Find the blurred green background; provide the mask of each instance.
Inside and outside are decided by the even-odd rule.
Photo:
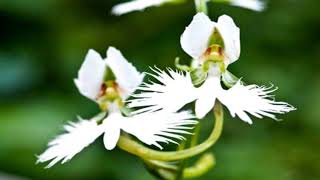
[[[77,155],[68,163],[45,170],[43,164],[35,165],[36,155],[41,153],[46,147],[46,143],[57,134],[62,132],[62,125],[70,120],[75,120],[77,115],[88,118],[98,113],[98,107],[92,102],[81,96],[75,87],[73,81],[88,49],[92,48],[105,55],[106,48],[111,45],[120,49],[127,58],[141,71],[149,71],[147,67],[155,65],[162,68],[173,65],[175,56],[180,56],[185,64],[190,59],[182,50],[179,43],[180,36],[184,29],[190,22],[195,12],[192,1],[184,4],[148,9],[144,12],[137,12],[119,17],[110,15],[110,8],[121,0],[32,0],[0,0],[0,99],[0,179],[131,179],[152,179],[139,159],[120,150],[106,151],[100,139]],[[284,121],[278,122],[269,119],[257,120],[251,126],[237,119],[232,119],[227,113],[223,134],[217,144],[211,149],[217,155],[217,166],[199,179],[258,180],[313,180],[320,179],[320,61],[320,15],[319,11],[320,1],[312,0],[269,0],[267,10],[261,13],[226,5],[210,3],[210,17],[215,21],[220,14],[227,14],[233,17],[236,23],[241,29],[242,52],[240,60],[228,67],[235,74],[242,77],[246,83],[267,84],[272,83],[278,86],[277,99],[289,102],[299,109],[286,115],[278,116]],[[208,134],[212,126],[211,120],[202,120],[203,139]]]

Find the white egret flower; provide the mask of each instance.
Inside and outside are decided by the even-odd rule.
[[[248,9],[256,11],[263,11],[265,8],[265,3],[263,1],[259,0],[230,0],[230,4],[234,6],[236,6]]]
[[[149,7],[158,6],[162,5],[166,3],[178,3],[185,2],[185,0],[130,0],[132,1],[121,3],[119,4],[114,6],[111,11],[113,15],[114,14],[117,15],[121,15],[135,11],[141,11]],[[265,7],[265,3],[263,1],[259,0],[211,0],[213,2],[222,3],[228,3],[231,5],[240,7],[253,10],[256,11],[263,11]],[[209,0],[207,0],[207,1],[211,1]]]
[[[172,1],[177,1],[175,0],[134,0],[127,2],[116,5],[112,8],[112,13],[116,15],[120,15],[128,13],[134,11],[141,11],[145,9],[146,8],[154,6],[159,6],[165,3]]]
[[[252,121],[248,114],[261,118],[265,116],[276,119],[274,113],[285,113],[296,109],[287,103],[275,101],[270,93],[276,90],[272,87],[260,87],[256,85],[245,85],[239,80],[234,82],[233,87],[227,90],[223,89],[221,85],[221,77],[225,82],[231,77],[229,72],[226,69],[228,65],[236,61],[240,55],[240,30],[234,23],[231,17],[224,15],[219,17],[218,22],[212,22],[204,13],[197,13],[190,24],[185,30],[181,37],[181,45],[184,51],[192,57],[196,61],[198,66],[196,70],[203,71],[205,77],[199,87],[194,86],[192,80],[192,75],[188,72],[183,73],[169,69],[167,73],[158,69],[152,70],[156,73],[151,75],[161,83],[144,83],[139,89],[143,91],[142,93],[133,95],[136,99],[130,100],[129,107],[144,107],[134,113],[149,112],[163,110],[175,112],[180,109],[186,104],[195,101],[195,112],[197,117],[201,119],[212,109],[217,99],[228,108],[234,118],[236,114],[242,120],[251,124]]]
[[[224,61],[225,65],[228,65],[239,59],[240,53],[240,31],[238,27],[234,23],[232,18],[226,15],[223,15],[219,17],[217,22],[211,21],[208,16],[203,13],[197,13],[190,24],[185,30],[181,37],[180,42],[182,47],[184,51],[201,64],[208,58],[213,49],[210,43],[212,39],[217,37],[219,38],[221,37],[223,42],[222,46],[224,46]]]
[[[64,163],[68,161],[103,134],[103,140],[106,149],[111,150],[116,146],[122,130],[134,136],[147,145],[154,145],[161,149],[163,148],[159,143],[177,143],[176,140],[184,140],[183,134],[189,134],[188,130],[193,128],[191,126],[198,122],[193,120],[194,116],[190,112],[186,111],[176,113],[163,110],[143,113],[127,117],[121,114],[120,108],[123,106],[123,102],[131,93],[135,91],[142,81],[144,75],[139,73],[121,54],[119,51],[112,47],[107,50],[107,59],[102,59],[100,55],[93,50],[89,50],[84,62],[80,69],[75,83],[81,94],[97,102],[101,105],[107,104],[103,110],[107,111],[96,117],[89,120],[85,120],[80,118],[78,122],[71,122],[63,127],[67,132],[58,136],[49,142],[47,150],[38,156],[38,162],[42,163],[44,162],[51,161],[47,167],[48,168],[60,161]],[[105,79],[106,74],[108,74],[108,66],[115,78],[115,82]]]
[[[107,51],[107,58],[103,59],[100,54],[93,50],[89,50],[81,67],[78,73],[78,78],[74,80],[77,87],[82,95],[96,102],[99,97],[102,89],[103,88],[107,88],[104,79],[107,73],[112,73],[116,77],[115,84],[114,84],[119,91],[120,89],[120,94],[123,99],[127,98],[129,95],[135,91],[136,87],[140,85],[144,78],[144,74],[139,73],[133,65],[126,60],[119,50],[111,46]],[[110,70],[113,72],[106,72]]]

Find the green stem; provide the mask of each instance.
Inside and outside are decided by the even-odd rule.
[[[160,175],[160,179],[163,180],[175,180],[175,174],[170,171],[169,171],[165,169],[158,169],[156,170],[159,175]]]
[[[191,148],[197,145],[199,135],[200,131],[200,127],[201,127],[200,123],[198,124],[197,124],[195,128],[194,133],[190,141],[189,147]],[[185,170],[186,162],[187,164],[187,159],[185,159],[180,161],[180,165],[176,174],[176,179],[174,180],[178,180],[183,179]]]
[[[186,159],[183,159],[179,161],[178,168],[175,174],[175,179],[173,180],[181,180],[183,177],[183,171],[186,164]],[[186,147],[184,147],[179,150],[180,151],[181,151]],[[183,142],[186,143],[186,141]]]
[[[194,147],[180,151],[168,152],[159,151],[148,148],[125,136],[121,136],[117,144],[119,148],[120,148],[130,153],[140,157],[143,159],[148,159],[164,161],[172,161],[184,159],[192,157],[201,153],[205,151],[215,144],[221,134],[223,126],[223,109],[220,103],[218,102],[217,102],[214,109],[215,121],[215,126],[212,132],[207,140],[200,144]]]
[[[195,178],[207,173],[209,170],[215,166],[216,162],[214,155],[210,153],[205,153],[207,154],[204,154],[197,160],[195,164],[182,170],[181,178]],[[150,168],[156,170],[159,176],[160,175],[165,179],[177,179],[177,177],[174,177],[174,173],[175,175],[179,170],[180,172],[179,167],[176,166],[165,162],[150,160],[146,160],[145,162],[149,167]],[[170,173],[170,178],[168,178],[168,177]],[[158,170],[162,169],[162,171]]]
[[[190,143],[190,147],[193,147],[197,145],[198,140],[201,127],[200,123],[198,124],[197,125],[195,129],[194,134],[195,135],[193,135],[191,140]]]
[[[177,171],[178,169],[179,168],[175,165],[170,164],[167,162],[160,161],[154,160],[144,160],[145,163],[151,167],[155,169],[159,168],[173,171]]]
[[[183,173],[183,177],[186,178],[193,178],[198,177],[206,173],[215,165],[216,161],[214,155],[209,153],[207,153],[202,156],[201,157],[192,167],[187,167],[189,168],[184,169]]]
[[[202,12],[206,14],[208,14],[207,5],[207,0],[195,0],[195,5],[197,13],[198,12]]]
[[[230,3],[230,0],[214,0],[214,1],[214,3]],[[213,1],[213,0],[210,0],[212,1]]]

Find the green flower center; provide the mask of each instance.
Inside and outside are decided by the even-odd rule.
[[[98,96],[97,101],[102,111],[107,111],[112,104],[116,104],[120,109],[123,105],[122,99],[120,95],[120,89],[117,83],[113,80],[111,80],[104,82],[101,86],[100,91]]]

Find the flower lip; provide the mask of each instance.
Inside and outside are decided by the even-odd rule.
[[[276,88],[254,85],[244,85],[239,79],[228,91],[221,86],[221,79],[220,74],[215,74],[218,70],[213,72],[209,72],[209,76],[200,87],[194,87],[191,80],[189,72],[183,73],[170,70],[167,72],[159,70],[152,74],[160,82],[158,83],[143,84],[145,85],[139,89],[144,92],[134,95],[135,99],[131,100],[129,106],[133,108],[138,107],[143,107],[137,111],[140,112],[153,112],[159,110],[164,110],[173,112],[177,111],[187,104],[193,101],[196,101],[195,110],[197,118],[202,119],[213,107],[217,99],[228,108],[232,117],[238,116],[242,120],[250,124],[253,123],[249,115],[250,114],[258,118],[267,117],[277,120],[275,114],[283,114],[295,110],[295,108],[288,103],[274,100],[274,96],[270,93],[275,92]],[[171,100],[175,98],[175,102]],[[212,71],[213,67],[209,70]],[[217,65],[218,63],[213,64]]]
[[[66,132],[58,136],[48,143],[48,147],[44,152],[36,157],[38,158],[37,163],[42,163],[50,161],[49,165],[45,168],[49,168],[61,161],[62,164],[72,159],[77,154],[92,143],[103,134],[103,140],[105,148],[108,150],[114,149],[119,139],[121,130],[122,130],[138,138],[142,142],[149,145],[154,145],[161,149],[162,149],[161,143],[171,143],[180,144],[176,141],[184,139],[183,135],[191,134],[189,131],[198,122],[194,120],[195,117],[189,111],[175,112],[159,111],[152,113],[151,112],[138,114],[138,115],[127,117],[123,116],[117,109],[105,117],[106,113],[101,114],[89,120],[81,119],[77,122],[71,122],[67,125],[64,126]],[[101,120],[102,120],[102,123],[96,123]],[[143,126],[144,130],[140,131]]]

